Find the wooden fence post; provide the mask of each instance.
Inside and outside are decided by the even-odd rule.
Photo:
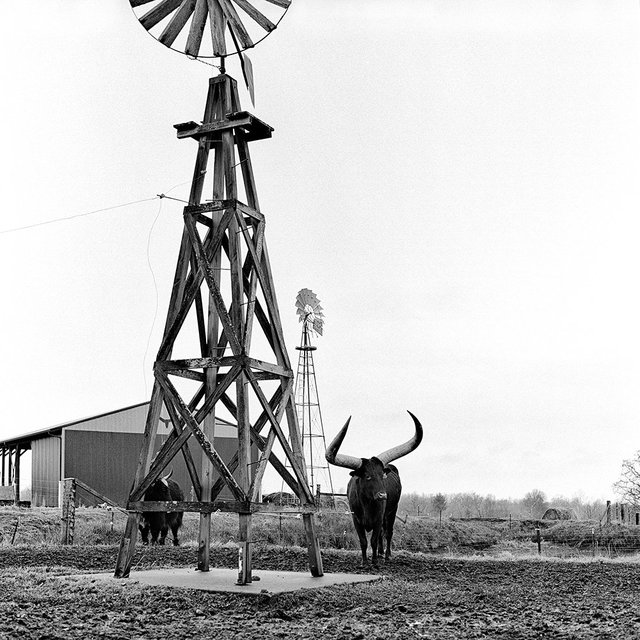
[[[610,525],[611,523],[611,501],[607,499],[606,504],[606,525]]]
[[[62,481],[63,483],[62,518],[61,544],[65,545],[69,545],[73,544],[75,524],[76,488],[76,483],[74,478],[67,478]]]
[[[538,554],[541,555],[541,532],[540,528],[536,528],[536,539],[538,550]]]

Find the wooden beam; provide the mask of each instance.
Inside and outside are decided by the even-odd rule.
[[[79,479],[75,478],[73,479],[65,479],[65,483],[68,480],[74,480],[76,488],[80,488],[94,497],[112,507],[126,514],[126,510],[120,505],[106,496],[98,492]]]
[[[240,501],[245,501],[247,497],[245,493],[239,485],[212,444],[201,430],[195,418],[191,413],[167,377],[160,373],[159,377],[159,381],[166,395],[174,404],[188,428],[199,443],[202,449],[213,464],[218,472],[223,478],[236,499]]]
[[[225,38],[224,36],[225,26],[224,14],[218,0],[208,0],[208,10],[210,21],[210,27],[212,39],[213,52],[214,56],[224,56],[227,52]]]
[[[300,466],[300,461],[291,448],[287,440],[275,415],[272,411],[270,406],[260,386],[249,370],[244,371],[257,397],[267,414],[271,426],[275,431],[286,456],[291,465],[299,485],[301,492],[300,499],[304,498],[309,502],[313,503],[313,496],[307,484],[306,474],[304,472],[304,468]]]
[[[189,31],[185,48],[185,53],[190,56],[197,57],[199,52],[207,18],[207,0],[197,0],[194,10],[193,16]]]
[[[188,439],[181,448],[185,464],[190,477],[194,492],[199,501],[202,499],[202,488],[199,476],[190,450],[188,446]],[[165,406],[170,417],[173,427],[172,436],[177,439],[183,431],[183,426],[179,416],[171,402],[167,402]]]
[[[246,111],[231,114],[227,114],[221,120],[202,124],[198,124],[192,121],[175,125],[177,138],[182,139],[190,137],[199,140],[203,138],[212,137],[223,132],[235,130],[244,142],[260,140],[271,138],[274,128],[265,122]]]
[[[242,45],[243,49],[252,48],[254,44],[251,38],[246,30],[235,9],[229,0],[218,0],[223,12],[228,25],[233,33]]]
[[[276,25],[273,23],[265,16],[246,0],[232,0],[252,18],[263,29],[268,32],[270,32],[276,28]]]
[[[196,5],[196,0],[182,0],[178,9],[174,14],[169,22],[160,35],[158,39],[164,45],[171,47],[175,40],[182,30],[193,13]]]
[[[257,502],[217,500],[212,502],[188,501],[133,501],[128,503],[127,508],[130,513],[161,512],[171,513],[182,512],[211,513],[219,512],[242,513],[273,513],[273,506]],[[316,509],[306,506],[299,506],[286,510],[287,513],[298,514],[314,513]]]
[[[166,441],[158,453],[150,467],[148,474],[136,482],[130,496],[130,500],[137,500],[141,499],[146,491],[151,485],[161,474],[168,464],[175,456],[191,435],[191,432],[185,428],[175,441]],[[218,385],[215,392],[212,397],[208,398],[201,409],[196,413],[195,418],[196,422],[201,422],[204,416],[210,409],[208,403],[214,404],[225,392],[239,372],[240,367],[238,366],[231,370],[223,382]],[[195,409],[195,405],[202,397],[203,388],[201,388],[189,407],[190,412]]]
[[[204,274],[202,270],[198,269],[197,273],[191,273],[189,277],[185,279],[187,285],[182,298],[181,303],[175,314],[170,317],[170,321],[158,353],[157,360],[162,361],[168,359],[174,342],[191,308],[194,299],[197,294],[204,279]],[[225,212],[221,226],[210,238],[206,248],[207,259],[217,251],[225,238],[223,225],[225,221],[231,220],[235,212],[232,209]],[[184,232],[187,237],[187,241],[190,250],[192,243],[186,223]]]
[[[245,366],[254,369],[273,374],[279,377],[288,378],[293,378],[293,372],[279,365],[265,362],[254,358],[246,357],[245,356],[244,361]]]
[[[148,12],[139,19],[144,28],[148,31],[155,26],[165,18],[173,11],[179,7],[181,3],[181,0],[164,0],[158,4],[158,5]]]
[[[185,217],[186,226],[190,235],[198,264],[199,269],[203,274],[209,288],[212,299],[215,305],[224,331],[234,355],[239,355],[242,351],[242,347],[240,343],[232,320],[226,307],[225,302],[216,279],[215,271],[212,268],[210,262],[207,258],[201,241],[195,229],[194,224],[189,216]]]
[[[168,360],[157,363],[158,368],[166,372],[171,373],[177,370],[186,369],[198,369],[215,368],[233,366],[236,361],[236,357],[225,357],[207,356],[209,357],[194,358],[175,360]]]

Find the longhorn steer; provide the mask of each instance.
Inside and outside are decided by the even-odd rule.
[[[398,469],[389,463],[415,450],[422,440],[423,432],[420,421],[409,411],[415,425],[415,434],[410,440],[371,458],[358,458],[338,453],[350,423],[350,418],[327,448],[326,459],[331,464],[351,469],[351,477],[346,491],[354,525],[361,545],[363,565],[367,563],[367,532],[371,531],[372,564],[377,564],[378,557],[383,551],[383,534],[386,535],[385,561],[390,558],[394,523],[402,489]]]
[[[151,532],[151,544],[157,544],[164,545],[170,527],[172,533],[174,546],[179,545],[178,531],[182,524],[183,512],[144,512],[139,528],[143,544],[149,544],[148,536]],[[184,501],[184,494],[178,483],[170,479],[171,472],[168,475],[158,479],[149,487],[144,496],[144,501]]]

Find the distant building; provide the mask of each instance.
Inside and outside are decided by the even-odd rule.
[[[0,500],[15,496],[15,489],[28,484],[21,476],[20,460],[26,451],[31,451],[31,506],[59,506],[59,481],[65,478],[77,478],[99,493],[124,506],[132,486],[143,439],[144,430],[149,402],[140,404],[0,441]],[[237,452],[237,427],[226,421],[217,418],[215,448],[226,462]],[[182,486],[187,500],[193,499],[191,481],[180,452],[166,468],[173,471],[172,478]],[[171,432],[171,424],[163,409],[156,439],[156,452]],[[191,437],[188,442],[197,468],[200,468],[201,453],[198,444]],[[225,488],[219,497],[223,499],[231,499],[231,493]],[[87,504],[95,504],[87,495]]]

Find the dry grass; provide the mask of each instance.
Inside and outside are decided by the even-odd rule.
[[[535,536],[536,521],[515,521],[509,524],[501,523],[445,520],[441,525],[435,519],[410,517],[405,520],[397,519],[394,532],[393,547],[396,552],[402,551],[508,559],[538,558]],[[621,525],[600,526],[598,522],[580,521],[563,521],[555,523],[551,522],[541,531],[543,556],[576,559],[583,557],[610,558],[620,555],[630,555],[640,553],[640,528]],[[54,508],[30,508],[1,507],[0,512],[0,545],[26,545],[59,544],[61,532],[60,511]],[[96,508],[77,508],[74,543],[78,545],[118,545],[123,532],[126,518],[123,513]],[[289,548],[307,546],[302,519],[295,514],[276,511],[254,515],[252,540],[259,544],[279,546]],[[349,513],[328,511],[317,514],[316,527],[322,549],[358,550],[359,545]],[[217,512],[211,519],[211,541],[217,545],[235,545],[238,537],[237,515]],[[183,545],[196,545],[198,540],[199,514],[186,513],[180,536]]]

